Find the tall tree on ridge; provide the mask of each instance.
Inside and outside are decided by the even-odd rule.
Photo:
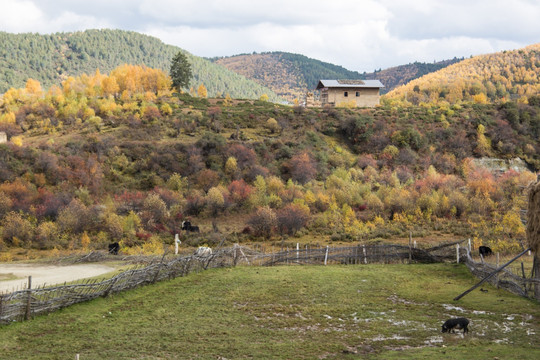
[[[172,60],[170,71],[170,75],[172,80],[172,86],[178,90],[189,87],[189,84],[192,77],[191,65],[188,60],[185,54],[181,51],[179,51]]]

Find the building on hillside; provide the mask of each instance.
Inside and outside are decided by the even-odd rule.
[[[379,105],[380,97],[380,89],[385,86],[378,80],[320,80],[316,88],[318,90],[320,90],[320,100],[322,106],[328,105],[339,106],[372,107]]]

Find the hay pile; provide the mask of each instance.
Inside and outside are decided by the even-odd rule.
[[[540,256],[540,189],[540,181],[535,184],[531,185],[529,196],[528,218],[527,223],[527,237],[529,246],[533,251],[537,257]]]

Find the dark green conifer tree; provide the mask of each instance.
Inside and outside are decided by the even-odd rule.
[[[185,54],[181,51],[179,51],[172,60],[170,71],[170,75],[172,80],[172,86],[178,90],[180,90],[183,88],[188,88],[192,77],[191,65],[188,60]]]

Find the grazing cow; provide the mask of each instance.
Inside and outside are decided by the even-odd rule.
[[[492,249],[490,247],[484,246],[480,246],[479,249],[479,254],[484,257],[488,256],[493,254]]]
[[[110,254],[114,255],[118,255],[118,253],[120,249],[119,243],[117,242],[116,242],[108,245],[108,250]]]
[[[465,318],[451,318],[453,319],[448,319],[442,326],[442,332],[444,333],[448,332],[448,333],[452,332],[452,334],[456,328],[458,330],[463,329],[463,334],[468,333],[468,328],[469,320]]]
[[[190,232],[194,232],[199,233],[200,231],[198,226],[192,225],[191,226],[191,222],[188,220],[186,220],[182,222],[182,224],[181,229]]]
[[[212,255],[212,249],[208,247],[198,247],[196,251],[195,249],[194,256],[201,257],[208,257]]]

